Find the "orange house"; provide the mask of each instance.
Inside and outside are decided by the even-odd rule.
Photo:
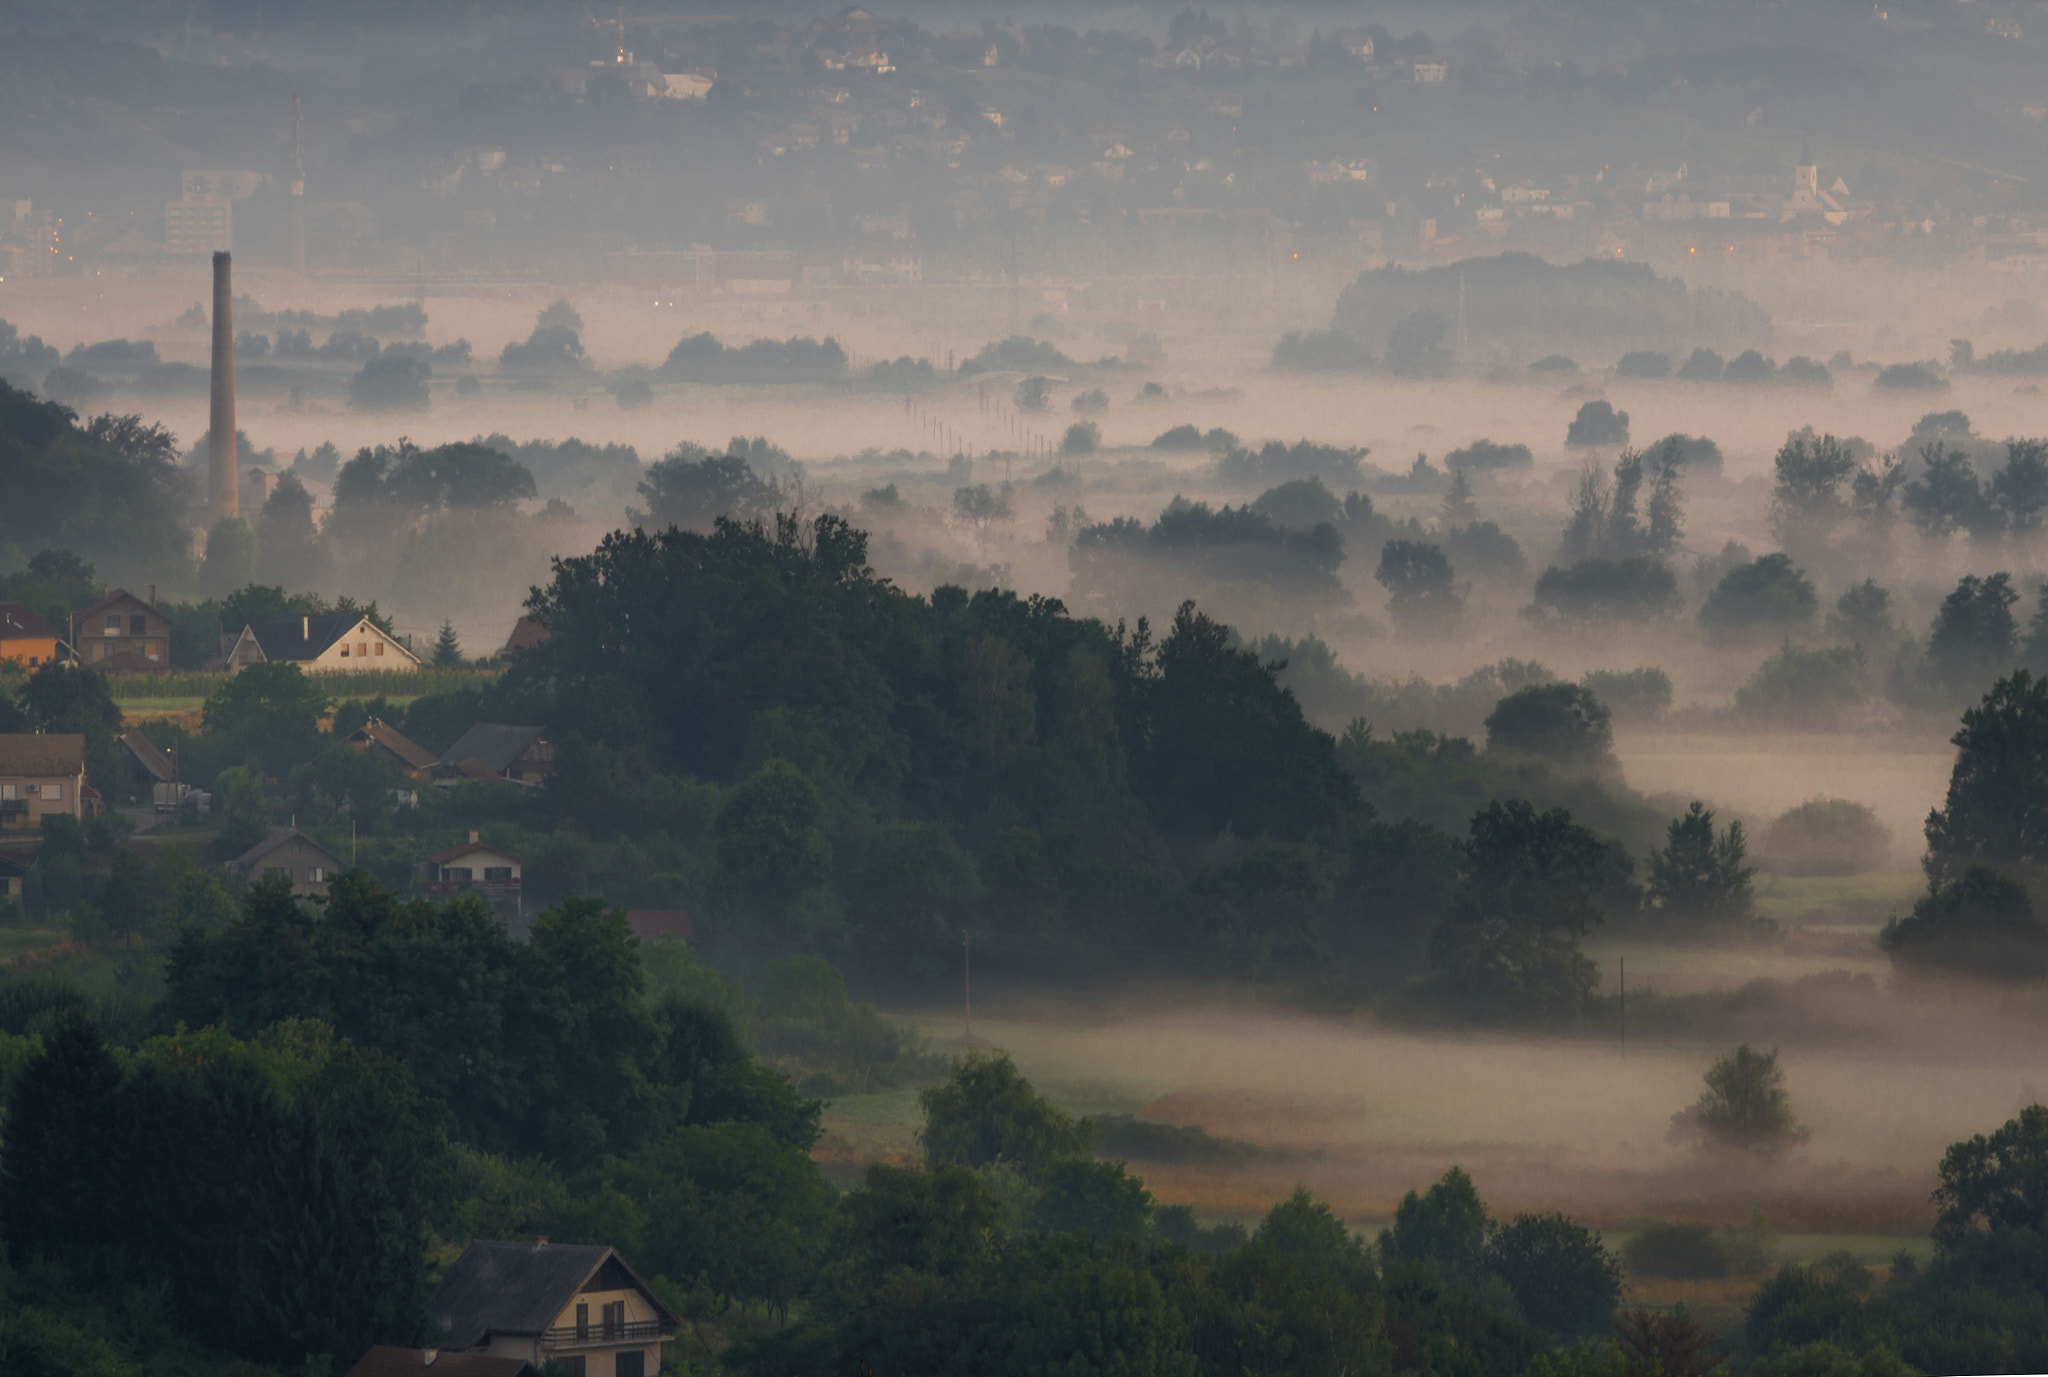
[[[0,659],[21,661],[33,668],[52,662],[57,656],[58,632],[44,620],[24,606],[13,603],[0,603]]]

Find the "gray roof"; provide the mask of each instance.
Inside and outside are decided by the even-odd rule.
[[[488,723],[476,723],[440,757],[440,764],[454,766],[471,759],[480,760],[494,772],[503,773],[518,756],[544,734],[544,727]]]
[[[158,782],[169,782],[175,778],[175,766],[166,754],[139,731],[135,730],[123,734],[118,740],[134,760]]]
[[[361,622],[361,615],[326,614],[275,619],[253,624],[246,629],[253,632],[266,660],[307,661],[316,658]]]
[[[342,860],[313,839],[293,828],[285,828],[276,831],[241,855],[228,863],[231,867],[245,872],[288,842],[298,841],[329,859],[332,869],[341,869],[343,864]]]
[[[609,1246],[478,1240],[472,1243],[443,1276],[428,1304],[429,1315],[442,1327],[445,1344],[456,1349],[481,1347],[492,1334],[539,1335],[609,1261],[641,1292],[661,1317],[665,1327],[675,1325],[675,1317]]]

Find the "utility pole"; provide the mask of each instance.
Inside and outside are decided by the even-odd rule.
[[[1626,1056],[1626,990],[1625,957],[1618,957],[1620,988],[1620,1039],[1622,1056]]]
[[[293,95],[290,182],[290,242],[289,246],[290,266],[293,273],[303,275],[306,271],[305,240],[305,208],[304,204],[305,180],[301,151],[301,112],[299,96]]]
[[[971,996],[971,935],[963,930],[963,996],[965,1041],[967,1046],[972,1047]]]

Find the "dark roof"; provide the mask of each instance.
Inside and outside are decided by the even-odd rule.
[[[503,658],[510,658],[520,651],[533,648],[545,643],[549,639],[550,631],[545,624],[530,616],[521,616],[517,620],[499,654]]]
[[[0,878],[20,878],[26,875],[26,866],[21,862],[12,858],[4,853],[0,853]]]
[[[9,602],[0,604],[0,640],[37,638],[56,638],[59,634],[50,624],[24,605]]]
[[[73,625],[83,625],[86,620],[116,605],[132,604],[146,611],[161,615],[153,604],[122,589],[113,589],[103,598],[85,609],[72,613]]]
[[[478,841],[464,843],[427,858],[428,862],[437,865],[447,865],[476,852],[487,852],[504,857],[518,864],[523,864],[517,856],[506,848]]]
[[[609,1246],[478,1240],[472,1243],[445,1273],[428,1303],[429,1315],[441,1325],[447,1340],[453,1347],[472,1348],[483,1345],[491,1334],[531,1335],[543,1332],[601,1268],[611,1263],[640,1291],[668,1328],[676,1323],[675,1316]]]
[[[500,773],[508,769],[516,758],[545,733],[543,727],[488,723],[476,723],[440,757],[441,765],[456,766],[470,760],[479,760],[492,771]]]
[[[325,856],[333,863],[331,868],[340,869],[343,864],[340,858],[311,838],[294,828],[284,828],[273,833],[228,864],[236,869],[246,871],[286,843],[296,840]]]
[[[250,628],[267,660],[305,661],[315,659],[362,621],[361,615],[326,614],[275,619],[251,624]]]
[[[430,1370],[430,1377],[528,1377],[536,1371],[530,1363],[519,1358],[426,1349],[399,1348],[379,1345],[371,1348],[345,1377],[411,1377]]]
[[[693,941],[693,932],[689,913],[682,909],[630,909],[625,913],[629,928],[636,937],[645,940],[660,936],[674,936],[687,941]]]
[[[414,770],[428,769],[437,762],[435,755],[379,719],[370,718],[346,739],[352,742],[358,742],[366,747],[373,744],[382,748]]]
[[[17,734],[0,734],[0,775],[36,777],[72,776],[82,773],[85,767],[85,737],[81,734],[57,733],[21,733]]]
[[[172,762],[166,754],[138,730],[125,733],[118,740],[133,759],[158,782],[168,782],[174,779],[176,771]]]

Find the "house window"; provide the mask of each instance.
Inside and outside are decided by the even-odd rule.
[[[130,616],[129,621],[130,635],[145,635],[147,630],[147,623],[145,615],[137,613]]]
[[[374,644],[374,656],[379,657],[383,656],[385,648],[384,643],[380,641]]]
[[[456,883],[469,883],[473,878],[473,870],[469,867],[452,867],[444,866],[441,870],[441,877],[445,882]]]
[[[646,1372],[644,1352],[635,1350],[620,1352],[615,1357],[615,1377],[645,1377]]]
[[[150,660],[157,660],[157,644],[153,641],[145,641],[143,648],[143,652],[146,658]]]
[[[61,802],[64,797],[64,786],[60,783],[51,783],[40,786],[40,797],[50,801]],[[38,785],[29,785],[28,790],[29,796],[36,796],[38,792]]]
[[[609,1339],[617,1336],[623,1330],[625,1305],[623,1301],[604,1303],[602,1316],[604,1337]]]
[[[358,643],[356,648],[358,657],[367,657],[368,652],[366,643]]]
[[[350,649],[348,643],[342,642],[339,653],[341,658],[348,658],[350,655]]]
[[[307,868],[307,883],[323,883],[327,878],[326,873],[322,867],[315,866]]]
[[[579,1302],[576,1306],[576,1318],[575,1322],[576,1338],[578,1342],[588,1341],[589,1333],[589,1304]]]
[[[484,878],[487,883],[509,883],[513,877],[511,866],[491,866],[484,869]]]
[[[104,630],[106,634],[116,635],[120,633],[122,624],[120,613],[107,613],[105,619]]]
[[[289,867],[267,866],[262,869],[262,875],[265,880],[281,877],[289,881],[292,876]]]

